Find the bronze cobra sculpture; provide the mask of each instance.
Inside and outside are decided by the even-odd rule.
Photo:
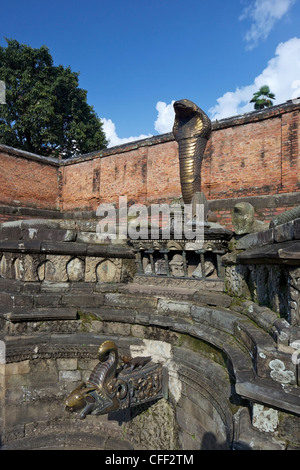
[[[112,390],[110,382],[115,376],[118,363],[118,352],[116,344],[109,340],[101,344],[98,350],[98,356],[99,362],[95,367],[91,374],[87,383],[82,383],[70,394],[66,400],[66,408],[73,411],[84,408],[80,415],[81,420],[96,407],[96,402],[101,402],[101,406],[103,410],[108,411],[115,406],[112,394]]]
[[[181,187],[183,199],[185,204],[190,204],[195,193],[201,191],[201,166],[204,152],[211,130],[211,122],[208,116],[194,103],[186,99],[175,101],[174,105],[175,117],[173,129],[173,134],[175,139],[178,143],[179,149],[180,175]]]
[[[167,385],[163,379],[163,369],[161,365],[151,362],[151,357],[123,358],[124,366],[118,369],[118,349],[116,345],[113,341],[109,340],[101,344],[98,351],[98,356],[99,362],[95,367],[90,376],[87,382],[83,382],[70,393],[65,402],[67,410],[72,411],[81,411],[78,418],[83,419],[89,414],[103,414],[148,402],[161,398],[167,394],[166,389]]]

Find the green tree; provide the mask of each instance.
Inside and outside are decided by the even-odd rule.
[[[37,50],[12,39],[6,39],[7,47],[0,47],[0,80],[4,80],[6,87],[6,104],[0,105],[0,143],[20,149],[46,156],[66,158],[72,156],[102,149],[107,146],[106,136],[102,128],[102,123],[93,109],[87,102],[87,92],[79,87],[78,73],[72,72],[70,67],[54,66],[52,57],[46,45]]]
[[[275,95],[274,94],[270,92],[270,90],[269,86],[265,85],[260,88],[257,92],[253,94],[253,98],[250,101],[250,103],[254,103],[254,108],[257,110],[264,109],[265,107],[269,107],[273,106],[273,102],[270,100],[275,99]]]

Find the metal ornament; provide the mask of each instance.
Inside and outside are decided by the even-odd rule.
[[[83,419],[89,414],[96,414],[100,415],[153,401],[167,396],[166,372],[162,365],[151,362],[151,357],[123,358],[124,365],[118,370],[118,349],[115,343],[111,341],[106,341],[99,346],[98,355],[99,362],[92,372],[87,382],[83,382],[76,388],[71,393],[65,401],[66,409],[70,411],[80,411],[79,418]]]
[[[185,99],[174,102],[175,117],[173,129],[173,134],[175,139],[178,143],[179,149],[180,177],[182,196],[185,204],[191,204],[193,196],[196,192],[201,192],[201,166],[204,152],[211,130],[211,122],[209,118],[196,104],[189,100]]]

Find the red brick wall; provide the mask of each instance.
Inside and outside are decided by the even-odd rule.
[[[13,149],[7,148],[0,146],[0,205],[36,207],[51,210],[55,210],[59,208],[58,173],[58,162],[52,162],[51,159],[42,158]]]
[[[282,188],[281,173],[281,120],[279,116],[275,118],[218,130],[213,132],[205,154],[202,181],[204,194],[210,199],[218,199],[276,193]]]
[[[109,149],[98,156],[94,156],[85,160],[81,158],[72,164],[67,164],[61,168],[62,176],[62,209],[66,211],[96,209],[100,203],[118,203],[119,196],[127,196],[128,204],[137,203],[146,203],[170,201],[175,196],[181,196],[178,161],[177,142],[168,140],[155,145],[137,146],[122,146],[118,152]]]
[[[300,105],[289,102],[283,105],[213,123],[213,130],[205,151],[202,167],[202,188],[209,200],[235,198],[295,192],[300,190],[298,173],[299,157],[299,115]],[[85,209],[95,209],[100,202],[118,202],[118,195],[127,195],[129,202],[141,202],[145,203],[166,202],[181,195],[177,144],[170,133],[166,135],[110,149],[66,163],[63,169],[62,206],[64,210]]]
[[[128,204],[135,202],[146,204],[168,202],[181,195],[179,172],[178,147],[171,133],[112,148],[66,161],[59,162],[0,146],[0,180],[1,188],[0,205],[21,206],[52,210],[59,208],[64,212],[96,210],[100,203],[118,203],[119,196],[127,196]],[[230,213],[237,198],[251,199],[256,198],[253,204],[259,219],[268,221],[279,212],[300,204],[299,157],[299,121],[300,103],[287,102],[282,105],[258,112],[250,113],[213,123],[213,130],[207,145],[202,166],[202,188],[218,216],[221,223],[230,226],[231,220]],[[278,198],[287,194],[293,194],[292,199]],[[265,201],[265,196],[272,196],[271,200]]]

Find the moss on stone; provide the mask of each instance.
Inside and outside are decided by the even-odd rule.
[[[212,360],[223,367],[227,367],[227,358],[224,352],[210,344],[198,338],[188,335],[184,334],[180,334],[178,337],[177,346],[185,348],[197,353],[203,356]]]
[[[81,323],[80,330],[86,332],[87,332],[91,330],[91,325],[93,321],[101,321],[101,319],[99,317],[92,313],[84,313],[80,311],[78,311],[79,319]]]

